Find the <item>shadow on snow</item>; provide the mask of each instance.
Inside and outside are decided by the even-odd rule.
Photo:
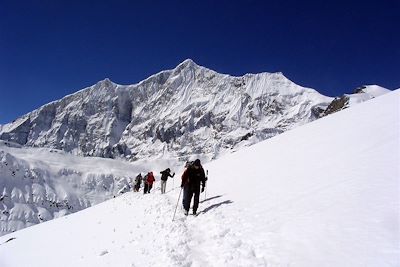
[[[227,200],[216,204],[214,204],[208,207],[201,211],[201,213],[205,213],[222,205],[227,204],[231,204],[234,202],[230,200]]]
[[[203,203],[210,200],[221,197],[224,195],[219,195],[217,196],[216,196],[205,199],[204,200],[199,202],[199,203]]]

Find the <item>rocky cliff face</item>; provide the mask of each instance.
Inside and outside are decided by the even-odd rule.
[[[20,118],[12,123],[3,126],[0,133],[0,139],[16,142],[26,146],[55,148],[78,155],[111,158],[122,158],[133,161],[139,159],[166,156],[177,157],[182,159],[201,154],[209,159],[217,157],[221,153],[239,146],[252,144],[313,120],[319,117],[319,113],[326,108],[332,99],[324,96],[314,90],[296,85],[280,73],[248,74],[238,77],[221,74],[200,66],[189,60],[185,60],[174,69],[160,72],[137,84],[131,85],[118,85],[106,79],[90,87],[46,105]]]

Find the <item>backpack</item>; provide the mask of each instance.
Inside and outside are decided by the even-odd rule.
[[[193,167],[194,163],[194,161],[186,161],[185,166],[185,168],[188,168]]]
[[[146,180],[146,181],[149,185],[153,184],[154,180],[155,182],[154,174],[153,176],[152,172],[150,172],[147,177]]]

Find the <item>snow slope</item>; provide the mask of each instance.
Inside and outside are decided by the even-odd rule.
[[[366,85],[361,88],[362,92],[363,92],[370,95],[374,97],[377,97],[385,94],[390,92],[392,91],[378,85]]]
[[[322,117],[339,111],[353,106],[385,94],[392,91],[377,85],[366,85],[360,87],[355,90],[353,94],[345,94],[340,97],[336,97],[329,105],[320,115]]]
[[[0,238],[0,266],[11,266],[350,266],[399,266],[399,207],[400,147],[399,118],[400,91],[396,90],[341,112],[333,114],[260,143],[225,156],[206,165],[209,172],[209,182],[206,200],[202,194],[199,217],[185,217],[179,207],[175,222],[171,221],[180,188],[172,188],[169,180],[166,195],[160,195],[158,191],[148,195],[137,193],[128,193],[77,213],[27,228]]]
[[[377,85],[366,85],[357,90],[357,93],[351,94],[346,95],[349,99],[348,107],[358,104],[376,97],[378,97],[391,91],[387,89]]]

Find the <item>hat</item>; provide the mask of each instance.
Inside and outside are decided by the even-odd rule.
[[[200,159],[196,159],[193,164],[193,165],[197,166],[201,166],[201,164]]]

